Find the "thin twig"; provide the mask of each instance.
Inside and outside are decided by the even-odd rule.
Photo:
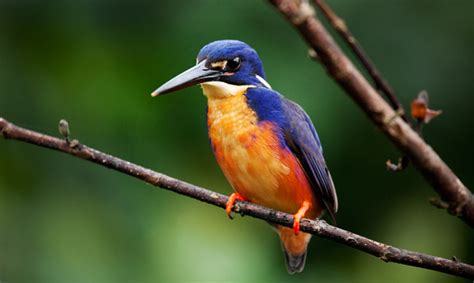
[[[329,33],[315,16],[314,10],[307,1],[283,0],[269,0],[301,34],[308,44],[318,55],[322,64],[336,81],[359,106],[367,115],[404,155],[408,157],[414,165],[448,205],[448,212],[459,217],[472,227],[474,227],[474,198],[471,192],[459,179],[431,147],[400,117],[395,117],[396,113],[392,108],[367,81],[364,77],[344,54]]]
[[[372,78],[375,84],[376,88],[383,92],[387,97],[394,110],[403,110],[403,107],[399,101],[393,89],[381,74],[352,33],[343,19],[338,16],[324,0],[315,0],[316,5],[318,6],[334,28],[341,36],[357,56]],[[407,120],[404,110],[402,111],[400,115],[406,122]]]
[[[227,196],[190,184],[96,150],[80,143],[76,139],[74,144],[64,140],[16,126],[0,117],[0,134],[7,139],[17,140],[66,153],[95,163],[137,178],[153,185],[217,206],[223,208],[228,200]],[[461,262],[401,249],[384,244],[336,227],[332,226],[321,220],[314,220],[302,219],[301,224],[301,230],[316,235],[335,241],[375,256],[384,261],[419,267],[470,279],[474,279],[474,266]],[[237,201],[234,210],[241,214],[250,216],[292,228],[293,220],[292,215],[247,202]]]
[[[341,36],[349,46],[366,69],[374,82],[375,86],[386,96],[391,106],[400,116],[404,121],[409,122],[404,109],[397,97],[393,89],[388,82],[382,75],[350,30],[344,20],[336,14],[332,8],[323,0],[315,0],[316,5],[318,6],[333,27]],[[388,171],[399,172],[404,170],[409,165],[409,159],[405,156],[400,157],[398,162],[395,165],[390,159],[386,162]]]

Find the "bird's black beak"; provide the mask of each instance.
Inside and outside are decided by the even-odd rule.
[[[207,60],[203,60],[198,64],[191,68],[176,76],[164,84],[154,91],[151,95],[156,96],[168,93],[185,88],[191,86],[204,82],[211,81],[216,79],[222,75],[222,71],[210,69],[205,66]]]

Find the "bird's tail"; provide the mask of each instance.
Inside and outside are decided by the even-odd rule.
[[[296,236],[293,229],[281,226],[277,226],[276,229],[280,237],[285,257],[286,264],[288,272],[291,274],[298,272],[298,273],[303,271],[305,264],[307,249],[308,244],[311,238],[311,234],[301,232]]]

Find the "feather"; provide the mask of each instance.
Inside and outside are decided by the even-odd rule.
[[[333,182],[323,156],[322,147],[319,138],[309,117],[300,106],[295,103],[282,97],[282,108],[288,122],[283,129],[285,134],[285,140],[290,148],[300,161],[315,193],[323,202],[333,221],[335,222],[335,214],[338,208],[338,203],[337,196]]]
[[[269,121],[276,123],[282,131],[278,133],[282,146],[287,146],[297,158],[301,164],[310,183],[314,194],[321,200],[335,223],[335,214],[338,208],[338,200],[333,182],[323,156],[323,150],[317,133],[309,117],[301,107],[295,103],[287,99],[277,92],[266,88],[257,87],[248,89],[246,94],[248,103],[256,113],[260,122]]]

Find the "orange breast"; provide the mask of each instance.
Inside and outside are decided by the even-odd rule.
[[[217,161],[233,188],[252,202],[289,213],[296,213],[304,200],[309,201],[312,206],[306,217],[315,218],[321,213],[321,204],[316,201],[309,183],[299,162],[289,149],[282,146],[276,133],[276,125],[271,122],[258,122],[254,111],[248,107],[245,96],[242,94],[224,98],[208,98],[208,121],[209,135]]]

